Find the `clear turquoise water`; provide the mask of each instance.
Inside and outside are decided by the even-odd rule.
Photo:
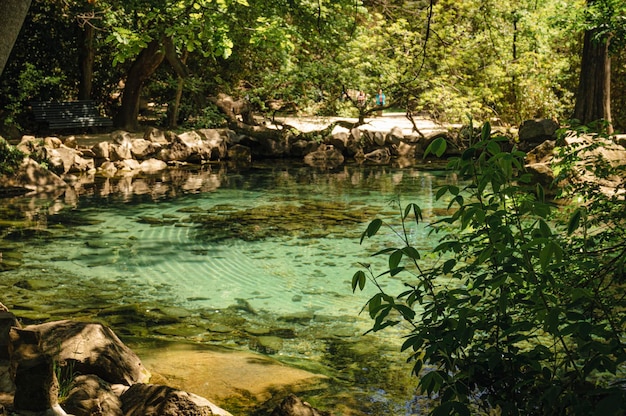
[[[384,227],[380,236],[359,245],[360,236],[369,221],[377,217],[398,225],[398,208],[389,202],[399,197],[403,203],[416,202],[423,208],[425,224],[435,220],[446,203],[435,201],[436,186],[454,181],[447,172],[414,168],[346,166],[334,171],[320,171],[306,166],[279,164],[256,165],[246,170],[217,165],[200,172],[175,172],[146,178],[106,179],[98,178],[73,191],[51,197],[0,199],[3,220],[28,219],[27,226],[3,224],[0,249],[5,263],[15,260],[20,264],[1,273],[2,302],[32,322],[59,318],[69,313],[101,317],[128,334],[138,330],[130,324],[150,318],[131,318],[127,312],[103,313],[135,304],[133,311],[159,311],[141,335],[150,336],[157,327],[167,339],[168,332],[158,325],[177,323],[196,328],[210,313],[212,321],[222,311],[237,311],[238,317],[247,312],[253,325],[275,327],[287,316],[308,315],[308,329],[299,327],[298,344],[281,351],[286,356],[320,356],[310,351],[302,355],[304,334],[310,329],[312,338],[319,338],[320,323],[309,317],[323,316],[327,326],[343,323],[343,334],[348,326],[357,337],[369,327],[370,321],[359,313],[372,291],[353,294],[349,283],[360,262],[378,262],[369,255],[397,240],[392,231]],[[428,248],[432,243],[423,225],[408,230],[418,247]],[[234,345],[229,336],[211,337],[204,333],[188,337],[210,343]],[[392,294],[399,292],[403,282],[391,279],[383,281]],[[232,315],[221,323],[233,326]],[[172,337],[185,337],[172,330]]]

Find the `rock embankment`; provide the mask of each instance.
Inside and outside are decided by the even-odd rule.
[[[302,160],[308,164],[325,168],[337,167],[347,160],[367,161],[373,163],[388,163],[393,159],[401,159],[404,165],[414,164],[432,139],[447,134],[440,130],[431,133],[428,137],[414,134],[405,134],[401,128],[395,127],[385,132],[362,128],[338,129],[322,137],[311,132],[303,133],[286,128],[275,134],[250,136],[227,129],[199,129],[178,134],[151,128],[141,136],[122,131],[113,132],[109,137],[85,147],[74,135],[64,138],[52,136],[41,138],[25,135],[16,147],[28,156],[21,168],[14,176],[0,179],[0,185],[5,189],[23,187],[29,191],[45,192],[53,188],[62,187],[74,177],[86,174],[96,174],[109,177],[158,172],[173,167],[222,162],[250,163],[254,160],[267,159],[289,159]]]
[[[74,416],[108,415],[113,416],[150,415],[161,416],[206,416],[210,415],[233,416],[229,412],[202,397],[162,384],[151,384],[151,372],[146,369],[137,355],[121,341],[111,329],[99,323],[64,320],[22,327],[16,316],[0,303],[0,415],[12,414]],[[330,416],[327,412],[320,411],[293,395],[289,395],[272,411],[271,416]]]

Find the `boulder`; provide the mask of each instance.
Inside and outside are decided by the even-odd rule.
[[[63,407],[65,411],[75,416],[89,416],[96,415],[119,416],[123,416],[121,400],[109,384],[96,376],[90,375],[79,375],[73,381],[73,386],[63,403]]]
[[[132,144],[129,139],[129,141],[125,142],[121,144],[115,143],[111,143],[109,146],[109,156],[111,161],[116,161],[129,159],[133,159],[132,150]]]
[[[157,172],[165,169],[169,166],[164,162],[157,159],[152,158],[142,161],[139,165],[139,169],[143,172]]]
[[[1,303],[0,304],[0,360],[5,360],[9,358],[9,353],[8,349],[9,341],[9,331],[12,327],[16,327],[20,328],[21,326],[17,318],[14,314],[10,312],[8,308]]]
[[[361,142],[362,136],[362,131],[358,128],[352,128],[350,131],[349,135],[352,141]]]
[[[304,158],[305,163],[311,166],[328,166],[330,165],[335,166],[339,165],[343,163],[344,159],[343,155],[336,149],[332,146],[328,145],[320,145],[318,149],[315,151],[306,155]]]
[[[93,159],[87,159],[82,157],[82,153],[76,149],[70,148],[64,145],[62,145],[57,148],[48,149],[48,159],[50,163],[50,166],[55,172],[63,174],[74,172],[84,172],[96,168]]]
[[[162,146],[161,145],[142,138],[138,139],[132,139],[130,147],[131,153],[134,158],[140,160],[144,160],[149,158],[158,153]]]
[[[251,150],[249,147],[238,144],[235,144],[228,149],[228,157],[230,160],[246,162],[252,162],[252,157]]]
[[[109,328],[97,323],[78,322],[66,320],[28,326],[18,331],[11,328],[11,343],[19,343],[21,339],[40,339],[39,349],[42,355],[51,357],[58,362],[73,362],[74,368],[79,373],[96,375],[110,383],[129,385],[135,383],[148,381],[150,375],[149,371],[145,369],[136,354],[120,341],[114,332]],[[20,365],[20,356],[11,356],[13,368]]]
[[[395,145],[404,140],[404,135],[402,130],[400,127],[394,126],[388,134],[387,134],[385,143],[390,143]]]
[[[227,155],[227,140],[222,134],[219,130],[211,129],[200,129],[195,132],[203,139],[203,144],[211,149],[211,152],[209,160],[219,160],[224,159]]]
[[[47,192],[59,189],[66,188],[67,184],[57,175],[51,171],[42,167],[36,161],[26,157],[13,176],[3,175],[0,178],[0,187],[7,188],[21,188],[36,192]]]
[[[151,127],[145,131],[144,135],[144,139],[153,143],[158,144],[162,146],[167,146],[170,142],[170,137],[168,137],[164,131]]]
[[[528,152],[526,156],[526,161],[528,164],[545,163],[550,161],[554,156],[554,151],[556,143],[554,140],[546,140]]]
[[[293,157],[303,157],[308,154],[312,152],[316,151],[319,146],[319,143],[309,140],[296,140],[291,146],[291,150],[290,155]],[[340,148],[337,149],[340,150]]]
[[[121,171],[127,172],[132,171],[139,171],[140,167],[140,162],[134,159],[130,158],[128,159],[120,160],[116,162],[115,163],[116,168]]]
[[[95,158],[100,159],[109,159],[110,157],[110,147],[111,143],[107,141],[103,141],[98,143],[93,146],[92,146],[91,150],[93,153]]]
[[[40,334],[29,330],[13,327],[10,331],[10,340],[9,351],[11,359],[11,372],[15,386],[13,405],[16,411],[44,412],[58,405],[59,384],[54,371],[54,362],[53,357],[45,352],[41,346]]]
[[[228,416],[232,416],[229,412],[220,408],[202,397],[175,389],[164,385],[144,384],[134,384],[123,393],[120,398],[122,402],[122,411],[124,416],[141,415],[166,416],[207,416],[211,415]]]
[[[110,161],[104,161],[106,162],[102,163],[98,169],[101,172],[106,176],[110,177],[114,176],[118,169],[114,163]]]
[[[383,163],[389,163],[391,159],[391,154],[389,148],[381,148],[373,151],[364,155],[364,159],[377,163],[385,164]]]
[[[291,394],[284,399],[273,411],[270,416],[332,416],[331,413],[313,408],[309,403],[303,401],[295,395]]]
[[[413,159],[418,156],[418,145],[414,144],[405,143],[402,139],[395,144],[391,144],[391,149],[394,155],[402,158]]]
[[[177,135],[170,147],[168,152],[161,152],[161,159],[165,161],[175,161],[195,163],[202,163],[211,160],[212,150],[209,144],[205,143],[200,135],[195,130]]]
[[[523,122],[519,129],[518,136],[519,136],[520,148],[525,151],[531,147],[546,140],[550,140],[555,138],[555,134],[559,126],[556,122],[550,119],[540,119],[536,120],[527,120]]]
[[[347,149],[350,135],[347,132],[341,131],[340,132],[336,132],[331,135],[327,140],[327,144],[331,145],[335,148],[343,153]]]

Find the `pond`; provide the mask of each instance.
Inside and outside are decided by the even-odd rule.
[[[342,415],[420,414],[427,404],[416,398],[409,364],[403,363],[406,357],[398,352],[401,332],[363,335],[371,326],[371,320],[361,310],[372,291],[352,293],[350,281],[360,262],[374,263],[371,253],[396,242],[393,231],[385,229],[381,236],[359,244],[360,236],[371,219],[382,218],[399,223],[398,206],[391,201],[416,202],[422,207],[426,224],[445,212],[445,203],[435,201],[436,186],[456,180],[447,172],[430,168],[346,165],[334,170],[319,170],[295,163],[265,162],[243,168],[223,164],[209,165],[199,170],[172,170],[152,176],[78,179],[73,189],[52,195],[0,199],[0,288],[3,294],[1,301],[27,324],[67,318],[100,321],[110,326],[133,348],[170,382],[175,380],[235,414],[266,414],[285,391],[293,391],[317,407]],[[267,373],[273,390],[257,391],[250,387],[217,388],[201,383],[202,374],[191,375],[199,351],[243,353],[267,359],[280,368],[294,369],[321,377],[302,382],[307,377],[291,379],[282,373]],[[417,246],[427,249],[432,243],[424,225],[409,230]],[[390,293],[399,293],[403,281],[388,279],[383,282]],[[225,355],[217,359],[237,368],[241,355]],[[257,375],[249,367],[245,376],[251,382]],[[183,351],[177,357],[161,355],[172,351]],[[178,368],[165,370],[166,361]],[[187,377],[197,382],[184,384]]]

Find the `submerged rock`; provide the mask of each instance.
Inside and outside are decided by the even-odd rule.
[[[295,395],[291,394],[284,399],[279,406],[274,409],[270,416],[332,416],[331,413],[313,408],[309,403],[303,401]]]

